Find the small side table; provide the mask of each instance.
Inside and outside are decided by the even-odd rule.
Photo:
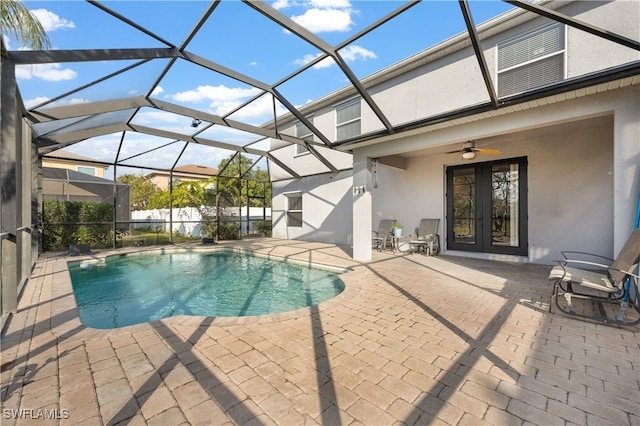
[[[409,243],[410,237],[408,236],[395,236],[391,235],[390,238],[391,239],[392,253],[397,253],[403,251],[411,251],[411,246]],[[403,250],[401,248],[401,243],[405,241],[409,245],[407,249]]]

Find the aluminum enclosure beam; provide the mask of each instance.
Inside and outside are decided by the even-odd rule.
[[[518,0],[503,0],[505,2],[529,11],[548,18],[565,24],[621,45],[640,51],[640,42],[628,38],[612,32],[604,30],[592,25],[573,18],[542,6],[531,3]]]
[[[482,49],[481,49],[479,37],[471,14],[467,0],[459,0],[460,7],[463,15],[476,57],[478,61],[485,84],[487,90],[492,103],[497,107],[498,103],[498,99],[496,91]]]
[[[18,65],[25,64],[39,64],[65,62],[79,62],[104,61],[153,59],[181,57],[182,55],[177,48],[132,48],[130,49],[102,49],[80,50],[57,50],[35,51],[8,51],[8,57]]]

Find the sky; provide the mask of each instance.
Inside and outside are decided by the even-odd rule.
[[[316,58],[320,51],[240,1],[224,0],[186,46],[187,51],[277,88],[294,106],[301,106],[346,86],[349,81],[332,60],[325,60],[296,77],[279,84],[301,66]],[[210,4],[205,1],[116,1],[100,2],[106,7],[154,33],[158,37],[151,36],[117,19],[89,3],[77,1],[28,1],[24,3],[42,23],[51,40],[53,49],[165,48],[162,39],[180,47]],[[153,91],[152,97],[191,108],[201,109],[223,116],[260,92],[255,88],[185,61],[177,61],[154,89],[153,84],[162,74],[169,60],[160,59],[148,62],[90,88],[65,96],[48,106],[73,104],[143,95]],[[340,53],[358,79],[367,76],[464,31],[465,27],[458,2],[453,0],[431,1],[425,0],[372,32],[341,49]],[[364,0],[275,0],[267,3],[332,46],[336,46],[402,5],[402,1]],[[16,74],[23,101],[29,109],[133,64],[138,61],[110,61],[97,63],[66,63],[18,66]],[[156,167],[171,167],[183,145],[144,136],[129,135],[119,159],[133,156],[129,164],[140,164],[142,159],[152,157]],[[188,134],[193,133],[190,118],[152,110],[142,110],[133,122]],[[115,159],[120,133],[78,143],[69,151],[106,161]],[[273,106],[269,96],[264,96],[230,117],[256,126],[272,119]],[[481,23],[511,8],[508,4],[495,0],[469,1],[474,23]],[[232,152],[224,150],[212,154],[189,146],[178,165],[207,162],[212,168]],[[256,136],[215,126],[206,136],[238,145],[257,140]],[[11,35],[3,34],[8,50],[23,49]],[[170,145],[145,155],[138,155],[147,148]],[[277,105],[278,114],[286,111],[282,105]]]

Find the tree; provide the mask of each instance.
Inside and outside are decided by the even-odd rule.
[[[264,198],[266,207],[270,207],[272,199],[271,190],[271,184],[270,184],[268,171],[258,168],[252,173],[251,180],[247,181],[247,194],[249,197],[249,205],[252,207],[262,207],[262,205],[258,199],[259,198]]]
[[[21,44],[36,50],[42,50],[50,48],[51,44],[50,40],[39,20],[31,13],[22,1],[10,0],[0,0],[0,27],[6,32],[14,34]]]
[[[125,174],[118,177],[116,181],[129,185],[130,189],[130,194],[131,210],[144,210],[151,209],[151,202],[154,197],[160,190],[152,181],[145,177],[133,174]]]
[[[269,183],[269,176],[267,171],[263,170],[258,166],[250,167],[254,164],[250,158],[241,156],[240,154],[232,154],[229,158],[223,159],[220,163],[217,169],[221,171],[218,178],[218,194],[225,203],[234,206],[245,205],[249,198],[249,206],[258,207],[262,207],[262,203],[258,198],[265,198],[267,207],[271,205],[271,187]]]

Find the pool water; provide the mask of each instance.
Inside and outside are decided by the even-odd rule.
[[[171,253],[143,253],[107,257],[105,262],[69,261],[69,270],[81,321],[86,326],[103,329],[116,328],[178,315],[237,317],[279,313],[315,305],[336,296],[344,290],[344,285],[336,272],[229,251],[218,251],[206,253],[183,252]]]

